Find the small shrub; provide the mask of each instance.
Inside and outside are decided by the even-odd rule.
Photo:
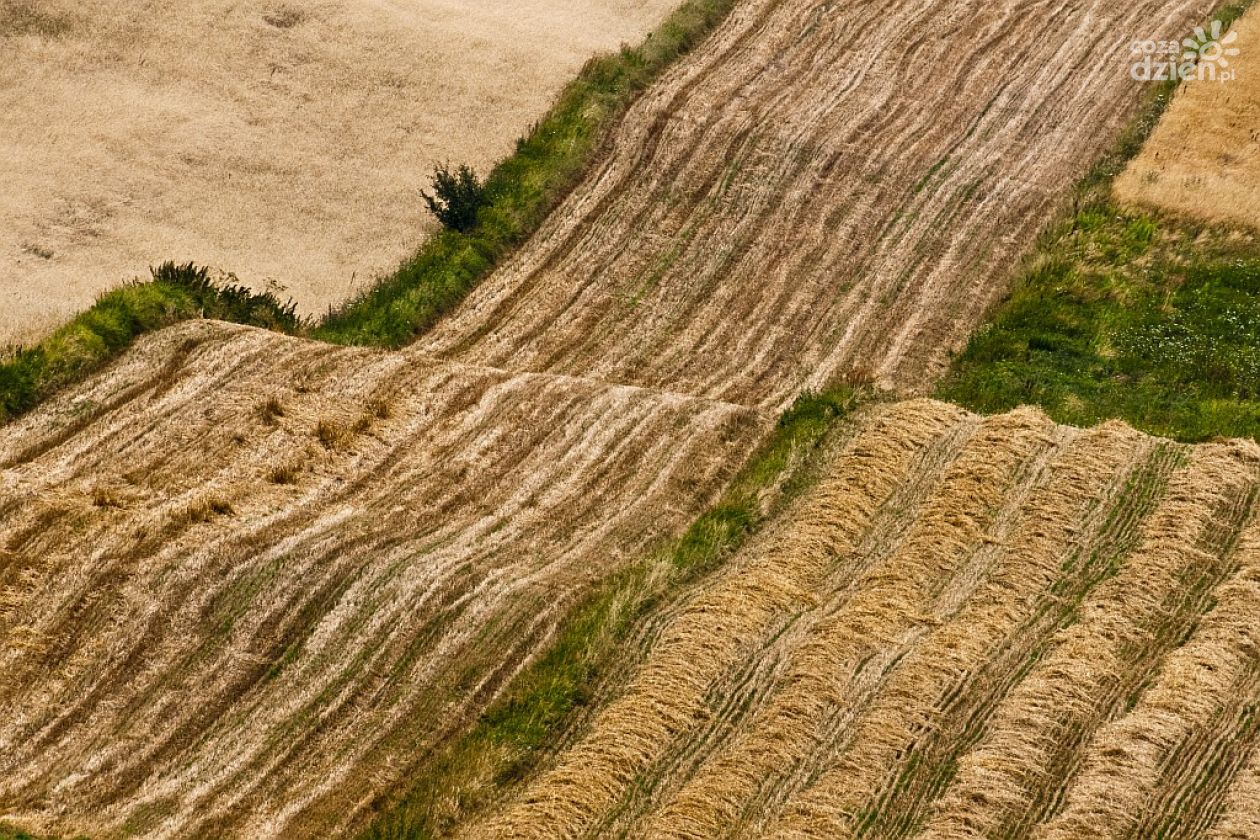
[[[463,233],[469,232],[476,226],[478,211],[486,202],[485,187],[472,169],[466,165],[462,165],[453,173],[447,164],[435,166],[432,186],[434,191],[432,195],[422,190],[421,194],[430,211],[445,228]]]
[[[202,317],[215,318],[293,333],[300,329],[303,322],[297,317],[293,302],[283,303],[270,292],[255,293],[228,275],[226,286],[211,280],[208,270],[189,263],[179,264],[168,262],[152,269],[152,281],[127,283],[100,296],[94,305],[32,347],[5,350],[0,356],[0,425],[27,411],[52,392],[89,374],[126,349],[136,337],[180,321]]]

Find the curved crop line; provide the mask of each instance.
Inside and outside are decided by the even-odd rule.
[[[872,517],[901,481],[925,446],[963,418],[960,413],[941,404],[926,403],[882,416],[859,434],[794,519],[808,524],[767,542],[761,553],[702,592],[662,633],[647,662],[622,695],[599,716],[588,735],[558,765],[529,787],[521,801],[488,825],[470,830],[467,837],[578,837],[622,795],[634,778],[660,757],[671,741],[689,731],[703,717],[705,691],[734,661],[737,654],[783,616],[808,604],[825,571],[850,551]]]
[[[1167,657],[1154,682],[1131,712],[1099,729],[1089,745],[1082,770],[1069,787],[1064,809],[1032,835],[1039,840],[1067,840],[1084,836],[1122,836],[1132,827],[1145,804],[1151,801],[1176,746],[1206,725],[1226,706],[1239,681],[1260,663],[1260,630],[1254,618],[1260,613],[1260,526],[1253,525],[1243,537],[1237,553],[1238,571],[1216,589],[1212,596],[1218,605],[1205,615],[1190,640]]]
[[[1084,536],[1082,526],[1098,499],[1113,494],[1136,459],[1150,449],[1140,434],[1120,424],[1108,424],[1077,436],[1048,467],[1048,482],[1031,494],[995,562],[990,577],[972,594],[961,610],[931,632],[900,665],[855,726],[851,739],[833,767],[784,808],[785,817],[770,835],[795,838],[855,836],[864,807],[903,769],[919,741],[929,736],[947,705],[947,697],[981,669],[1033,615],[1040,599],[1060,576],[1062,562]]]
[[[961,758],[956,779],[943,796],[922,837],[926,840],[952,840],[993,835],[1010,821],[1020,821],[1038,788],[1051,782],[1052,757],[1063,740],[1096,729],[1104,700],[1127,669],[1126,659],[1141,648],[1165,614],[1165,601],[1178,590],[1182,572],[1217,561],[1198,546],[1222,507],[1247,496],[1256,483],[1253,455],[1242,445],[1203,445],[1192,451],[1189,463],[1171,477],[1168,493],[1145,525],[1143,540],[1116,576],[1100,585],[1082,606],[1080,622],[1070,627],[996,710],[982,743]]]

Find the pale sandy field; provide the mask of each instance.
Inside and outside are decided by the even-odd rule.
[[[406,256],[432,226],[417,197],[434,160],[468,161],[482,171],[504,156],[590,55],[638,40],[675,5],[674,0],[358,0],[285,4],[263,0],[196,0],[192,2],[0,0],[0,331],[0,344],[31,338],[91,303],[96,294],[167,259],[193,260],[227,270],[256,285],[279,282],[307,313],[322,311]]]
[[[1158,207],[1214,221],[1260,227],[1260,9],[1251,9],[1232,29],[1238,36],[1225,48],[1239,51],[1236,56],[1226,56],[1229,71],[1238,75],[1229,81],[1192,80],[1176,98],[1142,152],[1116,182],[1116,193],[1123,202]]]

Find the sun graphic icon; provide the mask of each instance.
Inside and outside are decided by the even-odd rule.
[[[1223,23],[1218,19],[1211,24],[1210,31],[1201,26],[1195,28],[1195,38],[1187,38],[1182,42],[1185,49],[1183,59],[1187,61],[1196,61],[1203,63],[1214,64],[1221,68],[1228,68],[1229,58],[1237,56],[1240,52],[1239,48],[1230,46],[1238,39],[1238,32],[1232,31],[1222,37]]]

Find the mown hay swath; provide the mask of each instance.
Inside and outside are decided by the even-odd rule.
[[[1084,759],[1084,766],[1067,791],[1065,808],[1035,836],[1052,840],[1065,840],[1089,834],[1116,836],[1132,830],[1145,805],[1154,801],[1166,773],[1179,785],[1189,784],[1198,773],[1211,773],[1211,769],[1193,761],[1187,770],[1168,766],[1177,748],[1198,730],[1211,724],[1260,664],[1260,628],[1255,620],[1260,613],[1260,523],[1253,523],[1244,535],[1236,553],[1237,570],[1212,593],[1216,605],[1202,619],[1191,640],[1167,656],[1155,680],[1130,712],[1100,729]],[[1215,756],[1205,749],[1208,760]]]
[[[787,774],[824,736],[826,722],[870,694],[863,677],[881,669],[881,660],[895,653],[904,638],[935,619],[930,615],[929,595],[982,546],[1007,492],[1016,486],[1020,471],[1050,443],[1051,422],[1035,411],[1023,411],[984,422],[964,444],[903,544],[887,557],[864,570],[829,605],[825,599],[819,609],[823,612],[785,666],[781,686],[773,686],[763,711],[748,721],[746,733],[708,761],[689,784],[648,824],[647,836],[666,838],[698,838],[719,836],[729,829],[767,781]]]
[[[580,836],[601,812],[612,807],[636,775],[652,766],[672,739],[686,736],[704,714],[704,698],[712,683],[778,621],[809,604],[828,569],[845,559],[880,507],[906,477],[922,450],[961,420],[959,411],[939,404],[925,405],[875,424],[854,439],[839,457],[835,472],[814,493],[799,518],[808,524],[763,547],[762,553],[730,571],[681,612],[663,632],[650,658],[622,696],[598,717],[589,735],[531,790],[529,797],[497,819],[484,833],[499,837]]]
[[[1247,441],[1178,448],[1114,423],[1087,431],[1056,427],[1036,412],[1022,410],[969,428],[945,449],[925,438],[919,460],[896,459],[907,484],[927,482],[917,503],[895,490],[881,509],[863,502],[852,520],[866,527],[865,536],[826,512],[822,488],[793,506],[745,559],[688,598],[650,645],[645,663],[572,746],[498,814],[461,832],[466,837],[546,836],[745,837],[1120,837],[1139,826],[1177,826],[1177,836],[1196,837],[1242,822],[1254,809],[1240,794],[1254,773],[1244,762],[1259,741],[1244,713],[1260,700],[1260,665],[1247,616],[1252,615],[1260,448]],[[812,537],[831,527],[852,558],[809,574],[809,593],[768,586],[769,594],[730,588],[763,568],[792,568],[795,532]],[[915,402],[868,409],[849,449],[923,413],[929,404]],[[852,468],[841,452],[819,487],[834,487]],[[759,604],[781,601],[782,620],[770,620]],[[947,462],[934,467],[928,452],[947,453]]]
[[[35,827],[172,836],[298,836],[344,831],[396,787],[435,744],[467,728],[513,674],[545,647],[567,610],[589,587],[682,526],[715,497],[779,411],[803,390],[863,372],[911,389],[926,384],[1003,288],[1007,273],[1070,182],[1111,142],[1140,98],[1128,75],[1114,72],[1117,44],[1099,31],[1183,30],[1206,11],[1207,2],[917,2],[820,4],[806,0],[744,0],[724,24],[635,105],[598,165],[531,242],[416,348],[397,354],[335,349],[213,324],[189,325],[146,341],[101,375],[0,432],[0,639],[0,804]],[[751,692],[727,704],[731,668],[711,681],[707,701],[733,711],[702,723],[715,761],[729,743],[758,743],[756,731],[730,732],[795,702],[780,675],[743,654],[764,647],[768,663],[804,662],[808,631],[848,603],[840,578],[897,557],[885,607],[860,601],[833,628],[852,637],[889,614],[900,645],[917,645],[932,624],[922,599],[938,596],[924,566],[899,549],[956,453],[952,431],[928,449],[945,459],[896,487],[814,609],[783,581],[766,578],[769,638],[733,646],[734,671],[756,673]],[[1007,528],[1062,432],[1025,413],[1003,420],[958,419],[960,428],[1036,427],[1026,445],[991,442],[997,461],[1018,475],[993,474],[974,452],[974,481],[958,487],[960,519],[944,508],[931,521],[956,539],[937,550],[926,531],[912,542],[955,574],[950,597],[962,596],[995,555],[987,524]],[[641,774],[669,780],[660,790],[630,785],[616,814],[577,803],[579,824],[636,830],[704,771],[709,755],[643,746],[661,758]],[[770,820],[826,761],[865,701],[823,718],[790,769],[751,786],[759,818]],[[885,652],[859,679],[870,697],[905,658]],[[957,410],[917,404],[895,410],[949,418]],[[1243,481],[1227,475],[1221,491],[1241,499]],[[598,796],[617,800],[628,768]],[[961,501],[971,490],[996,513]]]
[[[1071,436],[1061,443],[1063,450],[1046,482],[1033,490],[982,581],[965,598],[958,611],[950,616],[948,599],[935,607],[949,616],[906,659],[863,712],[836,766],[785,806],[786,817],[777,831],[791,837],[852,836],[859,827],[857,817],[872,800],[872,792],[886,789],[906,768],[910,757],[927,751],[925,741],[953,734],[966,707],[956,699],[967,694],[984,696],[984,687],[968,685],[985,673],[986,665],[1023,641],[1016,636],[1028,626],[1066,561],[1097,526],[1096,518],[1121,489],[1132,468],[1150,454],[1150,443],[1125,426],[1112,424]],[[881,804],[883,808],[906,807],[906,802]]]
[[[695,518],[770,423],[749,409],[563,377],[517,376],[404,354],[333,348],[230,325],[197,321],[152,337],[104,374],[0,430],[0,670],[0,803],[27,826],[105,834],[138,823],[155,836],[301,836],[342,831],[376,795],[400,781],[428,745],[460,729],[547,640],[568,606],[597,579]],[[183,347],[175,370],[163,361]],[[272,480],[282,467],[293,479]]]
[[[1128,76],[1128,44],[1141,33],[1188,33],[1214,6],[1208,0],[1058,3],[895,0],[820,4],[803,0],[745,0],[716,34],[633,107],[604,160],[527,245],[424,341],[431,352],[483,364],[597,376],[752,404],[785,407],[802,387],[818,388],[855,368],[901,388],[926,388],[1008,285],[1012,268],[1066,196],[1063,187],[1080,178],[1126,126],[1146,88]]]

